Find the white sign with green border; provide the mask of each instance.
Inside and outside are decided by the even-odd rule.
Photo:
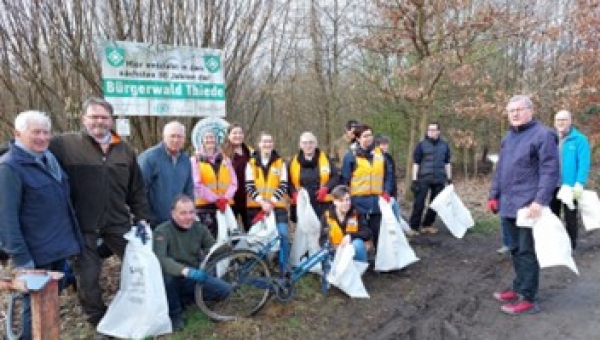
[[[104,97],[114,106],[115,115],[122,116],[180,116],[225,117],[226,102],[222,55],[220,50],[131,42],[108,41],[103,44],[102,69],[102,85]]]

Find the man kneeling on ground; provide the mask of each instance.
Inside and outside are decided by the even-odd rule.
[[[194,303],[195,287],[198,283],[203,284],[203,296],[208,300],[221,300],[227,297],[231,290],[229,284],[217,278],[211,276],[199,268],[199,265],[216,241],[205,226],[196,221],[196,214],[194,202],[190,197],[181,194],[176,197],[171,209],[171,220],[160,224],[156,229],[154,235],[154,250],[162,268],[169,308],[169,312],[174,332],[184,329],[183,311],[185,307]]]

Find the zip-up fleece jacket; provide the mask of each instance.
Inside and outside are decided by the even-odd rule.
[[[551,130],[536,120],[533,120],[519,127],[513,127],[503,139],[489,198],[499,200],[499,213],[500,217],[516,218],[517,210],[535,202],[543,206],[548,206],[550,202],[559,179],[559,160],[557,142],[557,135]]]
[[[104,154],[99,144],[86,132],[62,134],[53,138],[49,148],[54,154],[69,177],[71,188],[71,198],[80,227],[84,233],[93,232],[125,233],[130,229],[131,223],[144,219],[150,223],[152,215],[149,210],[142,174],[134,151],[114,133],[108,151]]]

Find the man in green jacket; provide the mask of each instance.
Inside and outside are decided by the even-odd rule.
[[[175,198],[171,211],[171,220],[160,224],[154,232],[154,250],[162,268],[169,309],[169,313],[174,331],[184,329],[183,311],[186,306],[194,303],[195,285],[200,282],[203,286],[203,295],[206,300],[221,300],[227,297],[231,290],[229,284],[217,278],[211,276],[199,269],[199,265],[216,241],[205,226],[196,221],[196,214],[194,202],[189,196],[181,194]]]

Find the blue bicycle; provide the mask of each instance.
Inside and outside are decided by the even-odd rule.
[[[296,266],[274,276],[268,260],[270,254],[280,240],[279,236],[265,244],[259,244],[257,250],[252,250],[247,248],[231,250],[214,257],[207,259],[201,264],[201,268],[212,275],[216,275],[218,263],[226,263],[226,270],[220,269],[222,273],[220,278],[231,285],[232,291],[226,299],[219,301],[207,301],[203,300],[202,285],[197,285],[195,292],[197,305],[208,317],[216,321],[229,321],[254,315],[266,304],[270,296],[274,295],[280,301],[289,301],[295,293],[295,283],[315,266],[321,264],[322,273],[321,280],[322,290],[325,294],[329,286],[326,277],[329,271],[334,252],[333,248],[328,244],[324,245],[320,250],[303,260]],[[232,238],[230,245],[245,241],[245,234]]]

